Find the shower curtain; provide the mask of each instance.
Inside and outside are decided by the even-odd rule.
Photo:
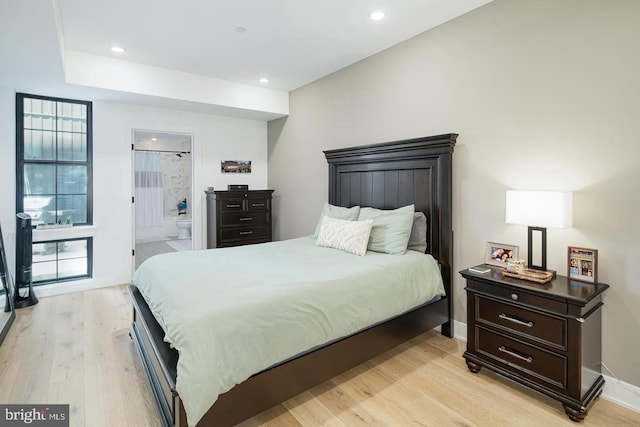
[[[156,226],[163,225],[164,219],[163,194],[163,181],[160,156],[160,153],[144,152],[135,152],[135,215],[136,227]]]

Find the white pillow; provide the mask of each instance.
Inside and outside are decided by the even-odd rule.
[[[343,251],[361,256],[366,255],[368,241],[373,223],[373,219],[361,221],[351,221],[324,216],[321,222],[316,245],[323,247],[335,248]]]

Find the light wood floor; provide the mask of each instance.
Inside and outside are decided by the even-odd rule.
[[[262,425],[279,426],[438,426],[576,426],[565,417],[560,404],[539,394],[531,392],[484,370],[476,375],[470,373],[461,357],[465,343],[445,338],[434,332],[429,332],[379,357],[345,373],[243,423],[245,427]],[[159,426],[155,406],[128,333],[131,309],[126,288],[122,286],[41,299],[39,305],[19,310],[17,319],[0,349],[0,403],[69,403],[71,412],[71,426]],[[601,398],[596,402],[582,426],[640,426],[640,415]]]

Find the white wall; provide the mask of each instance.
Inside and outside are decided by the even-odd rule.
[[[548,230],[548,267],[566,275],[566,248],[570,245],[599,249],[599,278],[612,286],[606,295],[603,316],[603,358],[612,375],[640,387],[640,372],[636,360],[640,350],[640,285],[636,267],[640,256],[638,211],[640,207],[640,142],[640,107],[639,2],[630,0],[603,1],[599,0],[497,0],[470,13],[297,90],[290,94],[290,116],[269,123],[269,185],[281,194],[274,209],[280,215],[276,225],[276,239],[312,234],[323,202],[327,200],[327,166],[322,150],[452,132],[460,134],[454,154],[454,267],[457,271],[481,262],[487,240],[519,245],[526,259],[526,227],[504,224],[505,189],[574,190],[574,228]],[[466,303],[463,278],[456,274],[454,282],[455,319],[466,323]]]
[[[93,145],[94,201],[94,228],[84,232],[93,235],[93,279],[38,287],[36,293],[41,296],[82,289],[128,283],[132,272],[132,177],[132,134],[135,129],[188,133],[193,135],[192,157],[194,165],[193,236],[195,248],[204,248],[205,243],[204,189],[209,186],[224,190],[229,183],[248,184],[251,189],[265,189],[267,182],[267,124],[262,121],[250,120],[100,101],[93,101],[94,140]],[[0,166],[1,190],[0,219],[5,233],[15,234],[15,92],[11,89],[0,89]],[[252,174],[220,174],[220,160],[252,160]],[[69,230],[59,231],[68,234]]]
[[[15,137],[15,94],[13,90],[0,86],[0,223],[6,248],[9,267],[11,271],[15,271],[15,261],[14,252],[9,248],[15,248],[16,211],[15,210]]]

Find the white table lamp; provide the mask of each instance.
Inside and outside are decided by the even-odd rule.
[[[528,267],[534,269],[545,271],[547,266],[546,247],[546,228],[566,228],[572,226],[572,192],[552,191],[533,191],[507,190],[506,195],[506,202],[505,223],[528,225]],[[540,251],[541,255],[541,265],[533,265],[533,233],[540,233],[541,243]]]

